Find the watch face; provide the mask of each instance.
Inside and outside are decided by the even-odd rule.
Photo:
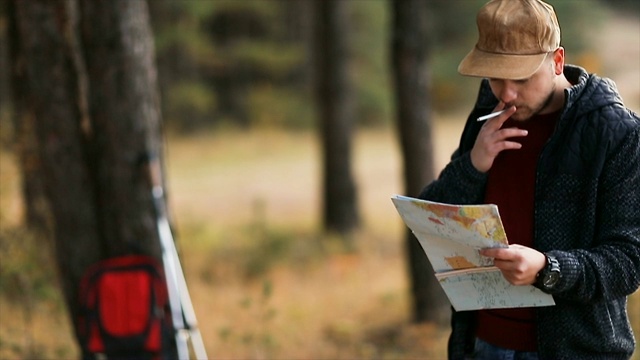
[[[557,272],[551,272],[546,274],[543,280],[543,285],[546,287],[551,287],[555,285],[559,279],[559,273]]]

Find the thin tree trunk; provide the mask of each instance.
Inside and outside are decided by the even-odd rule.
[[[43,178],[41,172],[41,160],[38,153],[37,141],[35,133],[35,117],[33,111],[29,104],[25,64],[25,55],[19,46],[19,35],[15,16],[8,16],[8,50],[11,65],[10,76],[10,81],[12,89],[13,109],[12,117],[14,129],[14,141],[18,167],[23,176],[21,186],[24,203],[24,222],[29,229],[46,237],[51,231],[50,213],[44,192]],[[8,1],[4,3],[8,14],[15,14],[14,1]]]
[[[317,0],[316,52],[317,70],[317,100],[321,132],[323,175],[323,222],[326,230],[343,234],[347,234],[359,226],[359,215],[357,209],[357,196],[351,168],[352,162],[351,147],[354,122],[351,86],[348,73],[347,10],[348,2],[337,0]]]
[[[428,22],[426,4],[423,0],[405,0],[403,1],[391,1],[393,11],[392,58],[393,70],[396,88],[397,122],[403,161],[403,172],[405,191],[408,196],[417,196],[423,187],[434,178],[434,170],[430,113],[431,109],[429,89],[428,39],[426,26]],[[447,324],[450,312],[448,300],[433,273],[433,269],[415,236],[407,229],[406,234],[406,246],[409,263],[409,269],[413,302],[413,317],[416,322],[435,322],[439,324]]]

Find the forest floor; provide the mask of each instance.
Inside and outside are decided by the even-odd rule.
[[[186,138],[170,136],[167,142],[168,195],[180,253],[203,338],[210,359],[444,359],[448,329],[412,324],[403,239],[404,228],[390,200],[391,195],[402,192],[399,146],[393,132],[388,130],[361,130],[355,138],[354,166],[363,226],[352,238],[353,246],[348,250],[336,239],[320,235],[320,155],[318,141],[314,133],[258,130],[249,132],[204,133]],[[77,352],[66,315],[58,296],[25,291],[0,296],[0,359],[77,359]],[[616,80],[627,104],[637,112],[640,108],[640,75],[638,45],[638,32],[640,25],[637,18],[622,18],[609,26],[598,42],[603,44],[599,73]],[[17,223],[21,208],[19,197],[19,179],[12,154],[3,149],[0,153],[0,223],[5,231]],[[462,126],[462,115],[447,115],[434,118],[434,145],[437,169],[442,169],[455,146]],[[640,292],[631,297],[629,308],[636,334],[640,334]],[[3,271],[7,269],[7,253],[3,252]]]

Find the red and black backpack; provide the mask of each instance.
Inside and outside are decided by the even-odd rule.
[[[174,331],[171,321],[166,281],[161,264],[152,257],[141,255],[129,255],[107,259],[96,263],[87,270],[81,281],[79,292],[80,310],[78,325],[84,359],[91,359],[99,355],[108,359],[156,359],[171,358],[175,348]]]

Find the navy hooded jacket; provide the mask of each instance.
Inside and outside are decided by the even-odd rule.
[[[536,174],[534,229],[534,249],[554,255],[560,262],[562,278],[553,291],[556,306],[536,308],[538,352],[541,359],[629,359],[634,350],[635,340],[626,311],[627,297],[640,287],[640,117],[624,106],[615,86],[611,80],[588,74],[582,68],[566,65],[563,73],[574,86],[565,90],[566,100],[562,114],[553,134],[543,149],[539,159]],[[476,104],[467,121],[459,145],[450,162],[435,181],[426,187],[419,197],[428,200],[458,204],[477,204],[482,202],[487,175],[476,170],[470,161],[470,153],[482,124],[474,119],[492,111],[498,102],[485,79],[482,83]],[[449,359],[462,359],[473,352],[475,313],[454,311],[452,315],[452,331],[449,341]]]

